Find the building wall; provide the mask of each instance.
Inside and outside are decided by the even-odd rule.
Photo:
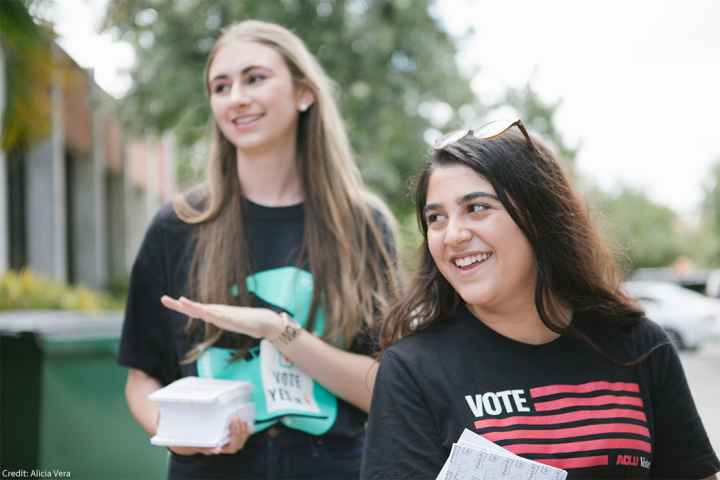
[[[135,258],[137,254],[146,230],[150,220],[147,207],[146,192],[137,186],[130,184],[126,184],[125,192],[125,205],[126,209],[125,214],[126,235],[125,254],[126,263],[125,268],[128,273],[131,269]]]
[[[98,205],[96,197],[100,187],[95,179],[95,165],[92,158],[73,157],[67,172],[70,182],[74,187],[70,200],[72,204],[68,206],[73,214],[68,226],[71,232],[70,238],[73,246],[72,270],[74,274],[72,281],[96,288],[103,288],[105,281],[100,262],[104,262],[104,258],[98,256],[98,250],[101,244],[98,233],[96,211],[103,205]]]
[[[97,288],[106,287],[109,279],[108,272],[107,236],[108,224],[111,220],[107,215],[106,203],[107,199],[106,184],[105,180],[106,176],[107,164],[105,141],[106,133],[104,129],[104,120],[107,114],[101,100],[102,90],[90,82],[91,95],[92,123],[92,173],[93,195],[92,202],[94,206],[93,213],[93,237],[95,244],[92,257],[92,275],[89,279],[91,285]]]
[[[7,271],[9,264],[9,223],[8,196],[8,181],[6,159],[5,152],[0,148],[0,276]]]
[[[107,275],[108,282],[123,277],[127,274],[126,244],[127,240],[125,214],[126,210],[124,193],[125,185],[124,172],[125,166],[124,141],[122,127],[118,119],[112,115],[106,115],[101,118],[101,131],[104,166],[103,179],[105,186],[105,213],[105,248]]]
[[[168,134],[160,138],[148,136],[133,139],[123,133],[122,125],[112,112],[113,100],[93,83],[91,73],[82,69],[58,46],[53,46],[54,73],[48,111],[51,117],[51,131],[49,137],[16,154],[24,161],[18,191],[24,211],[13,224],[24,233],[11,243],[8,177],[14,173],[7,170],[7,155],[0,151],[0,275],[9,267],[13,244],[22,245],[21,254],[12,264],[14,268],[27,267],[38,274],[59,280],[100,288],[107,286],[110,280],[128,274],[152,216],[175,191],[173,151],[173,136]],[[0,49],[0,82],[4,82],[1,53]],[[0,83],[0,94],[4,93],[4,83]]]
[[[0,276],[8,269],[9,263],[9,229],[8,192],[8,184],[6,158],[5,153],[0,146]],[[3,129],[3,120],[6,102],[5,59],[2,45],[0,45],[0,133]]]
[[[124,179],[122,175],[108,171],[105,177],[107,231],[106,229],[107,274],[110,281],[128,274],[128,264],[126,248],[127,241],[126,216],[126,205],[124,191]]]
[[[84,120],[71,122],[76,130],[71,137],[69,130],[66,138],[73,153],[68,155],[67,184],[73,186],[68,199],[68,209],[72,216],[68,223],[70,244],[72,281],[98,289],[104,288],[108,284],[106,232],[108,221],[106,206],[105,176],[106,166],[105,133],[103,120],[106,115],[105,109],[101,102],[100,91],[90,82],[76,82],[72,100],[64,103],[65,118]],[[83,124],[83,129],[77,129],[77,124]]]
[[[64,181],[64,161],[54,161],[53,142],[51,138],[37,144],[30,149],[26,157],[26,183],[25,188],[27,240],[27,255],[28,267],[36,273],[63,281],[67,280],[65,204],[64,185],[56,181],[58,177]]]
[[[125,171],[126,185],[125,196],[126,216],[126,256],[128,272],[138,251],[146,229],[155,214],[176,192],[174,172],[174,139],[171,134],[167,134],[160,138],[146,136],[128,141],[126,153],[126,167]]]

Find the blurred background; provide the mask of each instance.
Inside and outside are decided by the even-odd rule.
[[[132,423],[122,393],[125,372],[113,365],[129,270],[150,217],[175,194],[204,178],[209,111],[201,79],[206,56],[223,26],[250,17],[287,25],[303,39],[337,84],[337,95],[362,172],[369,185],[386,199],[401,222],[403,260],[408,266],[419,241],[407,185],[427,156],[430,142],[443,132],[517,114],[561,155],[607,238],[615,245],[631,293],[666,330],[679,348],[700,411],[716,450],[720,450],[720,255],[720,137],[716,129],[720,78],[720,4],[712,0],[607,2],[426,0],[0,0],[0,468],[69,470],[74,478],[163,477],[166,451],[150,446],[142,431]]]

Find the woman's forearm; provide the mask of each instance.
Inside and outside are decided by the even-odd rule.
[[[148,399],[149,395],[162,387],[159,381],[140,370],[130,368],[128,372],[125,394],[129,409],[135,420],[150,436],[154,436],[156,432],[159,410],[155,403]]]
[[[300,330],[299,334],[289,343],[275,342],[275,346],[299,368],[336,395],[363,410],[369,411],[373,388],[378,366],[376,361],[370,357],[341,350],[329,344],[304,330]]]

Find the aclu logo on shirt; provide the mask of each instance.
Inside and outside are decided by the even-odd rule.
[[[643,456],[633,455],[625,455],[621,454],[616,456],[616,465],[631,466],[635,467],[639,466],[644,469],[650,469],[651,465],[651,461],[647,458]]]

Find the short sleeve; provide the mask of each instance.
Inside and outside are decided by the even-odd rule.
[[[163,384],[168,384],[177,378],[177,365],[174,346],[172,325],[167,312],[160,301],[161,296],[168,291],[164,261],[165,245],[161,222],[159,216],[154,219],[146,234],[131,272],[129,290],[118,357],[118,363],[123,366],[138,369],[157,379]]]
[[[692,397],[683,368],[675,348],[668,344],[659,348],[649,359],[653,386],[651,394],[654,412],[654,450],[651,476],[661,478],[677,478],[702,479],[719,471],[720,464],[712,448]]]
[[[361,480],[393,479],[434,480],[441,469],[449,452],[442,448],[439,432],[419,384],[407,367],[390,349],[383,354],[375,385],[366,436],[366,444],[362,465]]]

